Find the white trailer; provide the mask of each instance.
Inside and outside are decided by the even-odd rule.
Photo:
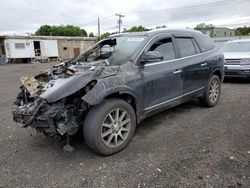
[[[0,36],[0,64],[3,64],[7,62],[20,63],[32,62],[36,61],[40,62],[44,62],[48,60],[57,61],[65,60],[73,58],[83,52],[88,47],[93,45],[96,41],[96,37],[79,37],[57,36],[15,36],[5,36]]]
[[[46,59],[54,57],[59,57],[58,48],[58,44],[57,40],[46,40],[26,39],[5,39],[4,42],[5,50],[7,59],[23,59],[28,58],[32,59],[35,58]]]

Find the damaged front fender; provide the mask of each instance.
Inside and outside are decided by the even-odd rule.
[[[133,90],[126,86],[126,84],[125,86],[121,77],[111,77],[113,78],[109,78],[102,80],[98,81],[94,88],[84,95],[81,99],[87,103],[91,105],[95,105],[100,103],[104,98],[112,94],[117,93],[121,93],[119,94],[126,93],[132,95],[135,100],[138,101],[134,94],[133,95]]]
[[[41,94],[40,97],[45,99],[49,103],[53,103],[59,100],[71,95],[75,93],[86,86],[86,85],[94,80],[101,78],[103,78],[114,75],[116,74],[119,68],[118,66],[113,66],[108,67],[103,67],[94,71],[86,71],[77,73],[73,76],[67,78],[59,79],[55,80],[52,88],[47,89],[47,91]]]
[[[80,74],[64,79],[59,79],[55,80],[54,86],[50,88],[45,92],[40,95],[40,97],[46,99],[47,102],[49,103],[53,103],[70,95],[78,91],[84,87],[91,81],[95,78],[89,74]]]

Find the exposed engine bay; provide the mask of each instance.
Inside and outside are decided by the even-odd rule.
[[[31,127],[37,130],[37,132],[42,133],[47,136],[66,138],[67,144],[63,147],[66,152],[72,152],[72,148],[69,144],[69,136],[75,135],[78,131],[83,129],[85,134],[88,123],[84,124],[85,120],[90,116],[95,106],[102,103],[105,99],[118,97],[123,94],[123,99],[130,103],[134,100],[125,93],[131,91],[127,84],[128,80],[133,86],[138,83],[130,77],[133,66],[133,61],[132,57],[136,58],[134,53],[141,44],[146,36],[139,37],[135,36],[116,36],[98,42],[76,58],[59,64],[54,66],[50,69],[35,76],[30,76],[26,75],[20,78],[21,83],[20,90],[12,107],[13,119],[23,127]]]
[[[12,107],[13,119],[23,127],[27,127],[30,126],[36,129],[37,131],[49,136],[62,135],[68,134],[69,135],[74,135],[82,124],[86,113],[91,105],[80,99],[96,85],[99,79],[114,75],[118,72],[119,66],[115,65],[111,65],[105,55],[105,60],[100,57],[104,54],[99,54],[95,60],[89,63],[87,59],[90,55],[96,52],[102,45],[97,46],[90,50],[83,55],[74,60],[56,65],[47,71],[39,74],[33,77],[31,76],[24,76],[20,78],[22,84],[15,102]],[[108,40],[103,45],[106,45],[110,42],[110,46],[116,45],[114,40]]]
[[[107,76],[116,73],[118,69],[118,66],[112,66],[106,67],[107,65],[102,62],[98,62],[98,64],[89,66],[90,65],[80,64],[72,65],[68,67],[64,64],[54,67],[50,70],[48,72],[42,73],[34,77],[26,76],[21,78],[22,85],[16,101],[13,106],[13,110],[14,120],[19,123],[24,127],[30,126],[37,129],[37,131],[41,132],[49,136],[53,136],[58,133],[62,135],[66,134],[73,135],[77,132],[79,125],[83,122],[84,114],[87,110],[88,104],[81,100],[82,95],[83,96],[93,88],[97,82],[98,78]]]

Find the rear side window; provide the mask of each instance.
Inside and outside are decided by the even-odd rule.
[[[196,51],[197,54],[201,52],[199,47],[194,39],[192,39],[192,41],[195,47]]]
[[[211,38],[209,38],[209,37],[202,34],[197,34],[195,37],[195,41],[196,41],[201,50],[201,52],[204,52],[209,51],[215,49],[215,45]]]
[[[180,51],[181,57],[184,57],[194,55],[196,54],[196,50],[192,40],[191,38],[176,38],[176,42],[178,47]]]
[[[171,38],[167,38],[160,40],[156,42],[151,46],[149,50],[152,51],[156,51],[162,53],[162,54],[164,57],[165,62],[166,60],[170,60],[175,59],[175,53],[173,44]]]

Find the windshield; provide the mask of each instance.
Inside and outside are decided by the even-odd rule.
[[[225,43],[225,44],[221,49],[222,52],[250,52],[250,42],[234,42],[232,43]]]
[[[89,62],[103,60],[108,60],[111,64],[116,65],[122,64],[123,63],[129,60],[129,59],[137,49],[141,43],[145,40],[146,36],[120,36],[118,37],[114,37],[109,39],[103,40],[97,43],[75,59],[74,58],[73,62],[82,62],[80,61]]]

